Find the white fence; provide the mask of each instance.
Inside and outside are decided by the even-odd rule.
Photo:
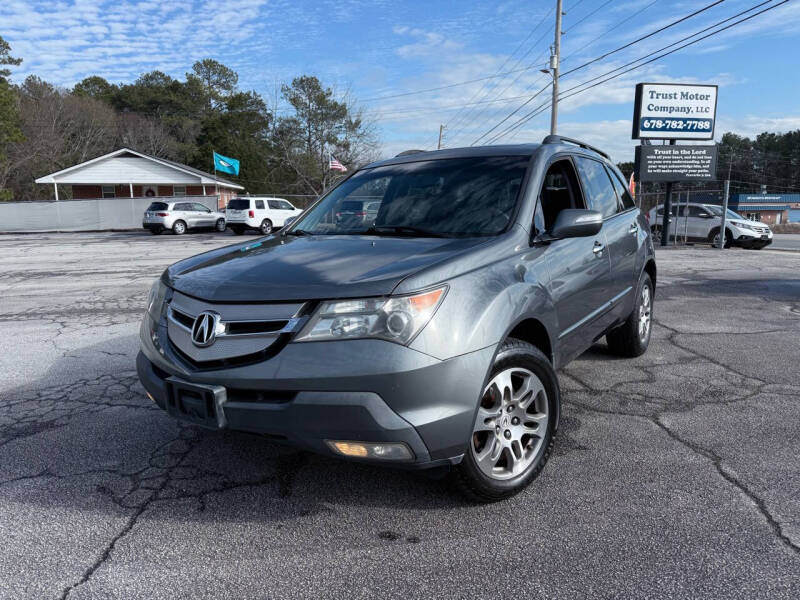
[[[44,202],[0,202],[0,232],[37,232],[114,230],[137,229],[142,227],[143,214],[150,203],[156,201],[169,202],[182,201],[202,203],[212,210],[216,210],[218,196],[186,196],[184,197],[147,197],[52,201]]]

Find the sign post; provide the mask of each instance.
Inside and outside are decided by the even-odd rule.
[[[718,88],[714,85],[638,83],[636,87],[632,132],[632,139],[654,139],[669,140],[669,146],[637,146],[636,151],[636,170],[640,181],[663,181],[666,185],[661,237],[661,245],[666,247],[670,234],[671,198],[673,182],[712,179],[716,163],[716,148],[695,151],[695,146],[676,146],[676,140],[713,140]]]

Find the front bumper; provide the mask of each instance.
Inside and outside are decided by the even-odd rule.
[[[742,230],[738,230],[738,231],[734,238],[733,244],[744,248],[761,248],[770,245],[773,240],[773,234],[770,232],[766,234],[762,234],[754,232]]]
[[[168,409],[169,380],[221,387],[227,391],[220,404],[223,418],[213,426],[265,434],[274,439],[323,454],[334,455],[325,440],[373,442],[403,442],[413,453],[413,459],[406,462],[380,462],[387,465],[411,468],[426,468],[459,462],[469,443],[478,399],[495,350],[491,347],[443,361],[403,346],[378,340],[289,343],[276,356],[255,364],[206,370],[194,369],[173,352],[169,343],[154,345],[150,317],[146,315],[142,328],[142,351],[137,358],[137,370],[142,384],[160,407]],[[167,340],[163,331],[155,339]]]

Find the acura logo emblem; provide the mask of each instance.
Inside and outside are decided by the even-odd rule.
[[[191,335],[193,344],[199,347],[207,347],[214,343],[216,336],[216,330],[220,320],[220,317],[217,313],[206,311],[199,314],[196,318],[193,325]]]

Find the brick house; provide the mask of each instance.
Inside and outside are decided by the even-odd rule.
[[[223,209],[228,201],[245,188],[236,183],[170,160],[150,156],[125,148],[110,153],[36,179],[36,183],[53,185],[55,200],[59,200],[58,193],[59,186],[70,186],[74,200],[91,199],[189,197],[203,201],[207,206],[214,205]]]

